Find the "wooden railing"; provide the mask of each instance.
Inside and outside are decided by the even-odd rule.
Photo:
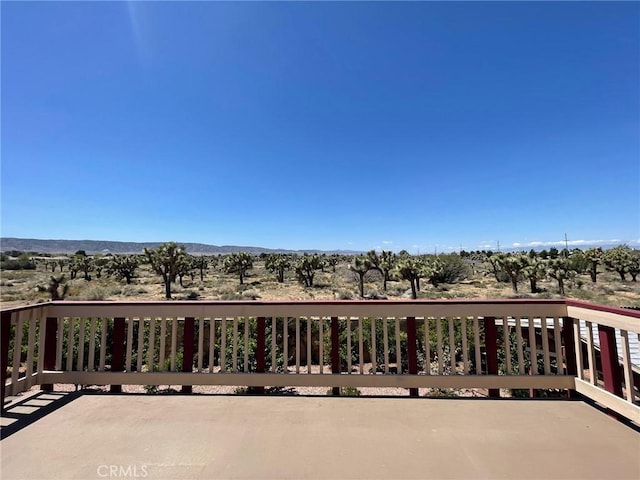
[[[630,357],[630,341],[636,341],[640,330],[640,312],[561,300],[463,300],[455,301],[231,302],[56,302],[3,310],[1,320],[2,399],[41,384],[48,391],[57,383],[110,385],[111,391],[121,391],[121,385],[182,385],[183,392],[189,392],[192,385],[233,385],[254,387],[258,393],[266,386],[307,386],[332,387],[337,394],[340,387],[403,387],[418,396],[418,388],[488,388],[490,397],[500,396],[500,389],[534,390],[561,389],[581,393],[630,418],[638,417],[638,385]],[[621,339],[621,353],[619,358],[616,339]],[[592,340],[595,327],[600,342]]]

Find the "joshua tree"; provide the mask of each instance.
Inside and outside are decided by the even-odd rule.
[[[235,273],[239,275],[239,280],[241,285],[244,284],[244,278],[247,271],[253,268],[253,256],[246,252],[240,252],[231,254],[225,257],[223,263],[223,268],[226,273]]]
[[[349,270],[353,272],[357,280],[358,280],[360,296],[362,299],[364,296],[364,278],[367,273],[374,268],[369,253],[366,257],[361,255],[354,257],[351,264],[349,264]]]
[[[585,256],[589,264],[588,268],[591,279],[593,283],[597,283],[597,276],[600,272],[597,271],[598,265],[602,263],[603,252],[602,248],[599,247],[586,250]]]
[[[543,260],[535,256],[528,255],[525,259],[525,266],[522,272],[523,276],[530,281],[530,289],[531,293],[538,293],[537,282],[538,280],[542,280],[544,278],[546,271],[546,262]]]
[[[602,259],[608,270],[616,271],[619,275],[622,281],[626,281],[626,274],[629,273],[629,269],[633,261],[632,256],[632,249],[625,245],[621,245],[604,252]]]
[[[68,292],[69,286],[66,282],[65,274],[58,277],[52,276],[51,275],[48,284],[46,287],[41,286],[37,286],[37,290],[40,292],[49,292],[52,301],[57,300],[63,300]],[[58,291],[61,286],[62,288],[62,292]]]
[[[198,256],[192,258],[192,266],[199,271],[200,276],[200,280],[203,281],[204,279],[204,274],[207,270],[209,266],[209,259],[205,256]]]
[[[138,256],[128,255],[119,255],[111,258],[106,267],[107,274],[115,277],[120,280],[125,279],[127,284],[131,284],[131,281],[135,275],[135,272],[139,264]]]
[[[635,282],[637,281],[637,276],[640,272],[640,250],[633,250],[631,253],[631,260],[628,269],[628,271],[632,278],[632,281]]]
[[[60,269],[60,272],[62,272],[64,267],[68,264],[68,263],[67,259],[62,258],[57,261],[57,263]]]
[[[550,277],[558,281],[558,293],[564,296],[565,294],[564,284],[565,280],[569,280],[575,276],[575,271],[571,270],[568,259],[561,257],[557,257],[554,259],[549,260],[547,272]]]
[[[496,282],[501,282],[500,273],[502,271],[497,256],[492,254],[490,255],[487,254],[486,258],[489,263]]]
[[[302,257],[299,258],[295,266],[296,275],[299,281],[307,287],[313,287],[313,283],[315,272],[321,268],[323,264],[323,260],[319,255],[315,254],[310,255],[305,253]]]
[[[447,280],[445,276],[445,266],[443,261],[439,257],[435,257],[427,258],[423,259],[422,263],[423,265],[423,272],[422,277],[427,278],[429,283],[435,287]],[[418,290],[419,288],[419,278],[418,280]]]
[[[510,279],[514,293],[518,294],[518,282],[527,263],[526,257],[521,254],[513,254],[497,253],[492,256],[497,265]]]
[[[377,261],[376,267],[382,275],[383,279],[383,289],[386,293],[387,289],[387,282],[391,280],[391,276],[397,262],[397,257],[392,251],[388,251],[382,250],[381,254],[378,258],[378,263]]]
[[[408,256],[404,256],[398,260],[395,270],[396,274],[402,279],[407,280],[410,282],[412,293],[412,298],[417,300],[417,284],[420,278],[424,273],[422,264],[418,259]]]
[[[393,252],[383,250],[379,256],[373,249],[366,254],[372,265],[372,269],[378,271],[381,275],[383,279],[383,290],[387,292],[387,282],[391,280],[391,275],[396,265],[397,257]]]
[[[79,271],[83,272],[83,278],[87,281],[91,280],[90,272],[95,271],[95,264],[94,259],[85,255],[77,254],[71,259],[70,269],[72,273],[72,278],[74,278]]]
[[[144,252],[154,272],[162,277],[165,290],[165,299],[171,299],[171,282],[175,280],[177,275],[180,262],[186,255],[185,247],[174,242],[170,242],[161,245],[155,249],[149,249],[145,248]]]
[[[176,271],[180,286],[183,288],[185,288],[183,281],[185,275],[189,275],[191,277],[191,281],[193,281],[194,277],[195,266],[193,262],[195,258],[189,255],[185,255],[178,263],[177,271]]]
[[[291,261],[288,255],[282,254],[271,254],[266,256],[265,261],[265,267],[269,272],[277,274],[276,275],[278,283],[283,283],[284,279],[285,271],[291,268]]]
[[[98,258],[94,261],[96,276],[97,278],[101,278],[102,274],[102,271],[105,269],[109,262],[109,258],[100,257],[102,258]]]
[[[335,274],[336,270],[336,267],[340,261],[341,257],[341,256],[337,254],[334,254],[326,258],[326,263],[332,267],[332,270]]]

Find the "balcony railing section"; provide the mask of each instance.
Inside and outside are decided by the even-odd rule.
[[[639,369],[633,365],[631,353],[640,333],[640,312],[561,300],[471,300],[461,301],[225,302],[54,302],[2,311],[2,397],[14,395],[40,384],[48,391],[57,383],[111,385],[111,391],[121,391],[121,385],[180,385],[188,393],[193,385],[231,385],[255,387],[258,393],[266,386],[303,386],[332,387],[337,394],[340,387],[405,387],[415,397],[419,388],[488,389],[490,397],[500,397],[500,389],[528,391],[556,389],[578,392],[630,418],[638,415]]]

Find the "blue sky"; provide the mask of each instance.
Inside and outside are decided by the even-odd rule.
[[[599,240],[638,242],[640,235],[640,7],[637,2],[457,2],[453,3],[317,2],[310,3],[152,2],[2,2],[1,232],[2,236],[137,241],[177,241],[287,248],[352,249],[386,248],[427,251],[539,242]]]

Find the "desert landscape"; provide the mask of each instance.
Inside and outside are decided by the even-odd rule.
[[[239,253],[223,255],[189,255],[183,250],[178,251],[170,281],[171,299],[183,300],[336,300],[412,298],[412,282],[417,282],[416,299],[502,298],[571,298],[613,306],[640,307],[640,284],[632,280],[637,272],[638,251],[625,246],[621,246],[603,251],[599,249],[499,254],[491,252],[464,252],[447,254],[415,256],[404,252],[373,252],[357,255],[323,254],[259,254]],[[166,288],[162,277],[152,265],[148,255],[87,255],[83,250],[73,254],[46,254],[16,252],[4,252],[0,282],[2,306],[7,307],[45,302],[52,299],[50,288],[52,280],[60,282],[58,295],[67,300],[113,301],[160,300],[166,297]],[[113,262],[134,259],[129,284],[122,272]],[[624,281],[612,260],[614,251],[627,256],[627,265],[623,267]],[[562,270],[564,295],[560,294],[557,266],[553,270],[553,263],[566,262],[566,269]],[[307,262],[308,271],[312,278],[311,286],[300,270],[300,262]],[[535,292],[531,285],[531,260],[535,261]],[[595,252],[598,257],[590,263],[588,256]],[[509,265],[516,261],[526,262],[519,266]],[[593,267],[596,273],[594,282],[590,273]],[[159,249],[148,249],[149,254]]]

